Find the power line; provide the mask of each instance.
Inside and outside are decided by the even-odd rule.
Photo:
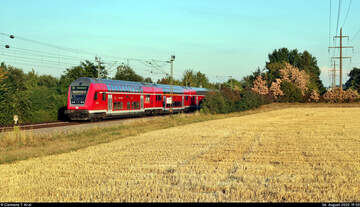
[[[331,8],[332,8],[331,4],[331,0],[329,0],[330,4],[329,11],[330,9],[329,16],[329,47],[331,43]]]
[[[342,28],[340,28],[340,36],[336,36],[333,38],[339,38],[340,40],[340,46],[328,47],[330,48],[334,48],[339,49],[340,55],[339,57],[332,57],[332,59],[339,59],[339,64],[340,68],[339,66],[340,72],[340,88],[342,91],[342,60],[345,59],[352,58],[350,57],[343,57],[342,53],[342,49],[345,48],[354,48],[351,46],[343,46],[342,43],[342,39],[344,38],[348,38],[348,36],[343,36],[342,33]]]
[[[341,9],[341,0],[339,0],[338,11],[337,21],[336,32],[335,33],[337,37],[338,31],[338,27],[340,15],[341,11],[340,13]]]
[[[352,1],[353,0],[350,0],[349,3],[349,4],[346,15],[344,21],[342,25],[342,29],[343,28],[345,24],[348,17],[348,16],[350,9]]]
[[[356,32],[351,40],[351,41],[355,40],[358,35],[360,32],[360,27],[359,30]]]

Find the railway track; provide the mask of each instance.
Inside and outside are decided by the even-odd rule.
[[[76,125],[83,124],[80,122],[66,122],[58,121],[56,122],[40,123],[36,124],[32,124],[18,125],[18,127],[22,130],[28,130],[44,128],[60,127],[72,125]],[[7,126],[5,127],[0,127],[0,132],[5,132],[10,131],[14,129],[14,126]]]
[[[54,122],[50,122],[34,124],[30,124],[18,125],[19,126],[21,130],[31,130],[35,129],[48,128],[61,127],[75,125],[80,125],[93,124],[97,122],[86,121],[82,121],[78,122],[74,121],[68,122],[60,121],[56,121]],[[170,114],[157,114],[159,115],[147,116],[143,116],[125,117],[115,118],[98,121],[98,123],[109,122],[114,122],[123,120],[123,121],[132,119],[147,118],[152,118],[160,116],[166,116]],[[0,127],[0,133],[14,130],[14,126],[6,126],[4,127]]]

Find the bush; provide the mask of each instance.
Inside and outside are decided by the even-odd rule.
[[[210,92],[206,97],[203,103],[201,111],[205,113],[217,114],[222,113],[227,113],[247,110],[257,108],[262,105],[271,102],[271,96],[266,97],[255,92],[251,90],[246,90],[241,92],[235,91],[229,89],[225,89],[218,92]]]
[[[351,89],[349,89],[345,91],[345,101],[348,102],[352,102],[359,101],[360,97],[357,91],[358,90]]]
[[[349,89],[345,91],[340,89],[341,88],[337,88],[327,91],[323,96],[323,98],[325,102],[333,103],[337,103],[352,102],[359,100],[359,95],[356,90]]]
[[[235,90],[231,90],[230,88],[223,88],[221,91],[221,93],[223,96],[227,104],[228,108],[227,110],[230,112],[232,112],[236,111],[236,107],[235,103],[239,101],[240,99],[240,92]]]
[[[32,113],[32,117],[31,122],[33,123],[37,123],[51,121],[55,121],[54,117],[52,117],[50,113],[46,110],[41,109],[41,110],[36,111]]]
[[[241,93],[241,97],[240,100],[235,103],[236,109],[236,111],[243,111],[251,109],[257,108],[262,105],[266,103],[265,97],[251,90],[246,90]]]
[[[312,90],[309,96],[308,101],[309,102],[318,102],[320,100],[320,96],[318,92],[316,90]]]
[[[232,111],[229,108],[229,106],[223,95],[219,92],[210,92],[206,97],[203,102],[201,111],[205,113],[217,114],[222,113],[228,113]]]
[[[302,102],[304,101],[301,89],[297,87],[292,83],[287,81],[282,81],[281,84],[281,90],[282,90],[284,95],[279,99],[283,102]]]

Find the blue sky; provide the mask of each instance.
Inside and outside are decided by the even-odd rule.
[[[126,58],[134,58],[167,60],[173,54],[177,55],[174,63],[175,77],[179,78],[185,69],[199,70],[207,75],[212,82],[223,81],[227,75],[239,79],[248,75],[258,67],[263,68],[267,59],[267,55],[275,49],[286,47],[290,49],[307,50],[317,58],[319,67],[323,70],[321,77],[326,87],[329,81],[328,70],[330,66],[329,56],[337,53],[328,53],[329,39],[329,8],[330,0],[311,1],[259,0],[250,1],[234,0],[220,1],[216,0],[148,1],[120,1],[110,0],[106,1],[84,0],[72,1],[68,0],[56,1],[35,0],[31,1],[21,0],[2,0],[0,19],[0,32],[17,35],[21,37],[88,52],[72,53],[17,39],[10,39],[5,36],[0,36],[0,45],[8,44],[14,48],[27,49],[45,52],[43,56],[18,50],[0,49],[0,60],[22,68],[27,72],[33,68],[40,74],[51,74],[59,77],[65,68],[83,59],[94,59],[94,54],[98,54],[109,66],[116,65],[113,61],[124,62]],[[350,50],[346,51],[345,55],[353,56],[352,63],[347,60],[344,64],[345,72],[360,64],[359,54],[360,34],[355,39],[351,39],[360,28],[359,17],[360,1],[341,0],[339,27],[344,24],[344,33],[350,36],[350,41],[344,41],[344,43],[355,47],[355,54]],[[129,61],[130,65],[140,74],[146,77],[150,75],[155,81],[165,75],[150,73],[150,68],[136,61]],[[332,0],[331,36],[335,35],[337,20],[339,0]],[[52,59],[46,55],[46,51],[55,57],[58,53],[58,58]],[[168,71],[169,65],[163,65],[161,70]],[[349,4],[351,5],[345,24],[345,18]],[[71,56],[73,59],[64,59],[63,56]]]

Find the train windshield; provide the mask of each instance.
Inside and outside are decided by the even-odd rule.
[[[71,86],[71,104],[84,104],[85,102],[87,92],[88,88],[88,86]]]

